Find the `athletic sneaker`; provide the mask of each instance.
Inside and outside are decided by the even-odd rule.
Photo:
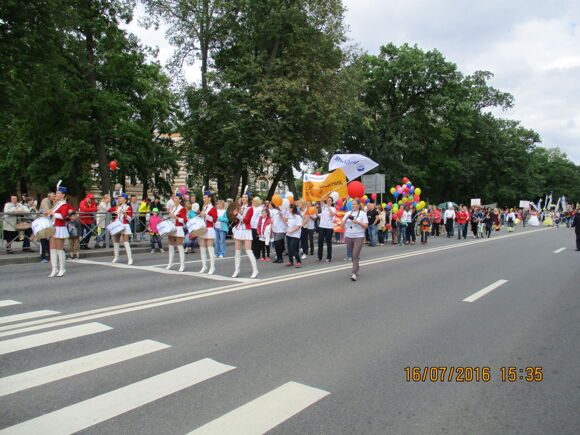
[[[151,253],[155,253],[155,249],[153,249],[149,252]]]
[[[302,266],[302,264],[300,263],[296,263],[296,267],[295,265],[296,268],[301,268]]]
[[[302,254],[301,259],[306,259],[307,257],[307,255],[306,254]]]
[[[351,276],[351,280],[353,281],[357,281],[357,275],[353,273]]]

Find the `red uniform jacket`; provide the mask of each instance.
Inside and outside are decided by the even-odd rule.
[[[210,210],[206,210],[205,222],[207,228],[213,228],[215,223],[216,221],[217,223],[218,215],[217,210],[215,206],[211,206]]]
[[[468,218],[468,213],[464,211],[458,211],[456,214],[456,219],[458,224],[464,224],[467,222]]]
[[[79,208],[80,214],[80,222],[86,225],[91,225],[94,221],[94,216],[92,213],[97,213],[97,206],[96,202],[92,199],[90,206],[88,203],[86,198],[80,202]]]
[[[246,209],[246,213],[243,218],[243,228],[246,229],[251,229],[251,221],[253,214],[253,208],[250,206]],[[236,226],[239,222],[239,219],[236,223]]]
[[[126,204],[127,205],[127,209],[124,215],[123,214],[123,219],[122,223],[124,224],[128,224],[130,223],[130,219],[132,216],[132,208],[130,205]],[[116,213],[117,207],[117,206],[110,208],[108,211],[112,213]],[[116,219],[118,220],[118,215]]]
[[[54,226],[57,227],[63,227],[67,224],[65,220],[68,216],[69,212],[74,211],[74,210],[69,204],[65,203],[66,204],[62,204],[59,208],[55,210],[54,221]]]
[[[174,213],[178,218],[175,223],[176,227],[183,227],[187,221],[187,212],[185,208],[181,207],[177,213]]]

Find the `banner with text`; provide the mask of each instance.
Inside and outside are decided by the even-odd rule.
[[[327,193],[337,191],[342,199],[348,195],[347,186],[347,182],[345,174],[340,168],[331,173],[322,175],[304,174],[303,181],[303,188],[302,199],[308,201],[318,201]]]

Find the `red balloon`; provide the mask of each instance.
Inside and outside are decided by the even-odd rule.
[[[407,177],[403,177],[402,181],[404,185],[405,184],[408,183],[409,179]]]
[[[358,181],[352,181],[347,185],[348,193],[351,198],[360,198],[365,195],[364,194],[365,186],[361,183]]]
[[[420,200],[420,195],[414,195],[413,198],[415,202],[419,202]]]
[[[322,174],[319,172],[315,172],[314,175],[319,176]]]
[[[376,201],[377,197],[377,194],[376,193],[372,193],[371,195],[371,199],[374,201]]]
[[[336,201],[336,207],[338,208],[342,208],[343,204],[343,200],[344,199],[340,198]]]
[[[395,189],[398,191],[401,187],[401,185],[396,185]]]
[[[109,169],[112,171],[116,171],[118,168],[118,164],[116,160],[113,160],[109,162]]]
[[[393,205],[392,202],[389,202],[387,205],[390,207],[394,206]]]
[[[397,216],[400,218],[403,214],[403,210],[401,209],[399,209],[398,213],[397,211]]]

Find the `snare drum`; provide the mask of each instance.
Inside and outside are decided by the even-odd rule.
[[[40,217],[32,222],[31,227],[36,239],[40,240],[41,239],[48,239],[54,235],[56,231],[52,223],[51,219],[44,217]]]
[[[196,237],[203,236],[207,232],[207,228],[204,219],[198,216],[197,216],[189,220],[186,225],[189,232],[190,238],[194,238]]]
[[[171,220],[165,220],[157,225],[157,228],[160,236],[169,235],[170,235],[176,232],[176,228],[174,224]]]
[[[120,221],[114,221],[107,225],[107,229],[112,236],[116,235],[120,233],[125,230],[125,228],[124,224]]]

